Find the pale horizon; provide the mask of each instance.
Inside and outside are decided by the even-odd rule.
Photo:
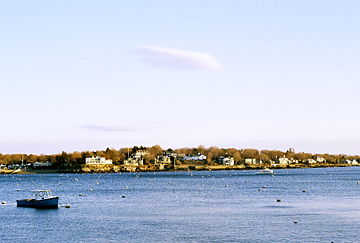
[[[106,1],[69,1],[51,2],[40,0],[19,3],[11,1],[1,3],[0,14],[1,45],[0,50],[1,125],[0,130],[0,153],[52,154],[56,153],[126,147],[159,145],[164,148],[196,147],[202,145],[207,147],[271,149],[284,151],[290,147],[300,152],[360,155],[360,114],[357,109],[360,104],[360,2],[356,1],[200,1],[138,1],[134,2]]]

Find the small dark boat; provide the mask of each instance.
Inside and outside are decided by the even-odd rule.
[[[30,191],[33,193],[34,197],[30,199],[27,199],[17,200],[17,207],[21,207],[40,208],[58,208],[58,203],[59,197],[55,196],[52,196],[51,190],[32,190],[34,191]]]

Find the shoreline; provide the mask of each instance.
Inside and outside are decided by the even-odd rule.
[[[179,165],[176,169],[172,168],[166,169],[160,169],[153,166],[121,166],[123,165],[104,166],[98,165],[86,166],[76,169],[57,169],[53,168],[49,169],[48,168],[38,169],[26,169],[8,170],[0,169],[0,175],[28,174],[65,174],[69,173],[78,174],[85,174],[108,173],[125,173],[148,172],[163,172],[186,171],[214,171],[237,170],[260,170],[265,167],[271,169],[290,169],[313,168],[338,167],[354,167],[360,165],[342,164],[330,164],[324,163],[320,164],[310,165],[301,164],[287,165],[277,166],[243,165],[227,166],[221,165]]]

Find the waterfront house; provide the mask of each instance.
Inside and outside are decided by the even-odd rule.
[[[126,165],[130,165],[134,166],[143,165],[144,163],[144,156],[145,156],[149,153],[145,150],[139,150],[134,153],[130,155],[130,157],[125,160],[124,160],[123,164]]]
[[[228,166],[233,166],[235,165],[235,161],[233,157],[226,157],[222,156],[218,158],[218,163],[221,164]]]
[[[299,161],[293,158],[290,158],[289,161],[290,164],[295,164],[299,163]]]
[[[130,157],[128,159],[124,160],[123,164],[126,165],[130,165],[135,166],[142,165],[144,164],[144,160],[142,158],[138,158]]]
[[[136,151],[134,154],[130,155],[134,158],[142,158],[149,153],[145,150],[140,150]]]
[[[174,152],[165,152],[165,155],[171,157],[181,157],[181,154],[178,154]]]
[[[159,155],[161,156],[157,156],[154,160],[154,164],[156,164],[157,165],[159,170],[164,170],[167,166],[171,165],[172,161],[170,156],[166,155]],[[175,156],[174,159],[175,161]]]
[[[310,158],[311,159],[307,159],[307,163],[310,164],[315,164],[318,162],[314,159]]]
[[[184,156],[183,159],[184,160],[201,161],[207,160],[206,159],[207,157],[206,156],[199,153],[198,155],[194,155]]]
[[[248,165],[254,164],[258,163],[257,162],[255,158],[246,158],[245,160],[245,164],[250,164]]]
[[[103,157],[97,156],[95,157],[93,156],[85,159],[85,163],[88,165],[106,165],[113,164],[112,160],[108,159],[107,161],[107,159]]]
[[[355,160],[345,160],[346,165],[347,164],[354,165],[358,165],[358,161],[354,159]]]
[[[171,157],[166,155],[159,155],[161,156],[157,156],[154,161],[154,163],[159,164],[171,164]]]
[[[326,159],[323,158],[318,156],[317,155],[316,162],[321,163],[326,163]]]
[[[277,158],[277,161],[279,165],[288,165],[290,162],[290,160],[284,156],[283,157]]]
[[[50,167],[52,164],[51,163],[47,161],[48,162],[34,162],[33,165],[34,168],[45,167]]]

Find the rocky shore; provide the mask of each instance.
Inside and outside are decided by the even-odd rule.
[[[174,166],[164,167],[160,168],[159,166],[151,165],[134,166],[126,165],[85,165],[81,168],[73,169],[53,169],[44,168],[32,169],[19,169],[15,170],[3,169],[0,170],[0,174],[33,174],[56,173],[110,173],[133,172],[149,172],[172,171],[200,171],[209,170],[207,171],[216,170],[259,170],[264,168],[264,165],[236,165],[232,166],[218,165],[196,165],[182,164],[176,166],[174,170]],[[272,169],[282,169],[305,168],[335,167],[349,167],[355,165],[343,164],[338,164],[320,163],[308,165],[298,163],[300,164],[296,164],[277,166],[266,166],[267,168]]]

